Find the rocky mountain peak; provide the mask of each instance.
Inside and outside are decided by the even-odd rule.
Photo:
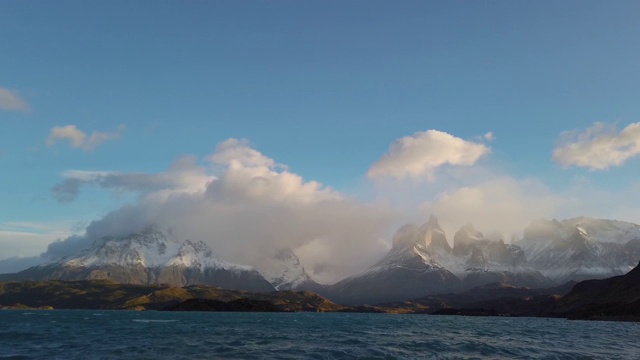
[[[274,259],[282,261],[289,261],[294,265],[300,265],[300,263],[299,259],[292,249],[286,248],[277,253],[274,257]]]
[[[419,245],[423,246],[431,252],[442,252],[451,253],[452,250],[446,238],[446,234],[445,233],[436,222],[428,222],[420,228],[417,239]]]
[[[426,224],[429,227],[440,230],[442,231],[437,218],[435,215],[430,215],[430,216]]]
[[[453,251],[454,255],[459,256],[465,256],[471,253],[474,247],[478,241],[483,240],[489,241],[484,238],[483,234],[475,229],[472,224],[469,223],[459,229],[454,236],[454,244]]]
[[[285,290],[294,289],[306,284],[315,283],[308,274],[302,265],[299,259],[293,250],[287,248],[282,250],[270,259],[262,264],[258,266],[258,270],[262,275],[268,281],[278,290]]]
[[[443,231],[435,217],[431,216],[428,221],[419,227],[414,224],[407,224],[401,227],[396,233],[393,238],[392,245],[392,252],[417,251],[424,254],[428,258],[432,252],[443,251],[449,253],[451,252],[451,248],[447,241],[445,232]]]

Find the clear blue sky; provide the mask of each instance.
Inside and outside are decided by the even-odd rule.
[[[636,157],[603,171],[561,166],[552,160],[552,152],[563,130],[584,131],[598,121],[623,127],[640,120],[640,2],[634,1],[142,1],[0,1],[0,87],[19,97],[28,109],[0,108],[0,224],[17,222],[88,221],[107,212],[131,197],[113,195],[94,189],[85,190],[75,202],[60,205],[52,196],[49,189],[62,181],[61,173],[71,170],[162,172],[180,155],[193,154],[200,159],[212,153],[218,143],[229,138],[247,138],[258,150],[307,180],[315,180],[346,194],[358,193],[370,166],[384,154],[393,140],[432,128],[476,143],[489,130],[495,135],[488,161],[515,178],[534,177],[554,191],[564,191],[578,177],[585,177],[604,192],[634,185],[640,164]],[[123,124],[120,136],[87,151],[60,142],[48,147],[46,140],[54,126],[74,125],[84,132],[115,132]]]

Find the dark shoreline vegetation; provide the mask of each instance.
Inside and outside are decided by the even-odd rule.
[[[589,320],[640,321],[640,267],[636,267],[628,274],[600,280],[589,280],[546,289],[532,289],[495,283],[475,288],[462,293],[431,296],[408,301],[371,305],[347,306],[337,304],[313,292],[299,291],[254,292],[224,289],[201,285],[185,286],[120,284],[107,280],[0,282],[0,309],[91,309],[114,310],[211,311],[252,312],[352,312],[375,313],[486,316],[547,317]]]

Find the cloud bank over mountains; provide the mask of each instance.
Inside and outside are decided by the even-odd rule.
[[[394,140],[387,153],[370,167],[365,185],[372,187],[373,195],[356,198],[300,176],[259,151],[244,139],[228,139],[218,144],[213,153],[201,159],[191,156],[182,156],[160,173],[71,170],[62,173],[63,180],[51,188],[53,196],[61,203],[75,201],[85,187],[96,187],[119,194],[126,193],[135,194],[133,201],[92,222],[83,233],[50,243],[43,258],[64,256],[90,246],[92,242],[105,236],[125,236],[154,224],[171,231],[178,238],[205,241],[224,259],[232,262],[257,266],[285,248],[294,250],[307,270],[320,281],[330,283],[363,270],[381,257],[390,247],[390,234],[410,219],[421,224],[431,213],[437,215],[446,232],[452,234],[469,221],[482,231],[509,239],[511,235],[518,235],[531,220],[543,217],[567,217],[586,215],[635,220],[610,211],[612,206],[603,206],[615,199],[617,209],[637,210],[631,199],[640,192],[640,188],[621,189],[617,195],[599,191],[584,181],[563,192],[552,192],[537,178],[517,178],[504,173],[488,162],[479,160],[492,152],[488,145],[464,139],[436,130],[429,130]],[[574,143],[565,143],[565,149],[574,146],[597,147],[604,142],[613,151],[629,153],[637,124],[632,124],[619,133],[604,133],[601,127],[587,129]],[[495,139],[492,133],[487,134],[485,140]],[[388,187],[375,187],[379,183],[386,183]],[[585,198],[584,193],[594,194]]]
[[[48,247],[47,256],[62,256],[89,246],[91,242],[104,236],[119,236],[138,231],[152,223],[170,229],[177,237],[207,241],[222,258],[236,263],[257,265],[286,248],[295,249],[305,264],[320,279],[331,281],[368,265],[368,261],[384,253],[388,248],[387,242],[378,236],[394,217],[393,211],[385,207],[359,202],[314,181],[304,181],[300,176],[277,165],[275,161],[252,148],[246,140],[230,139],[218,145],[215,152],[206,158],[209,163],[197,164],[196,158],[186,157],[177,160],[167,171],[156,174],[101,172],[68,172],[64,181],[51,189],[59,201],[72,201],[81,191],[82,187],[91,185],[118,192],[131,192],[140,194],[136,202],[122,207],[93,222],[87,227],[86,234],[53,243]]]
[[[332,282],[364,269],[389,249],[389,241],[383,235],[403,222],[401,211],[415,212],[419,209],[394,209],[382,203],[371,203],[353,198],[314,181],[307,181],[254,148],[245,139],[229,139],[217,145],[215,151],[201,165],[195,157],[180,157],[164,172],[154,174],[107,171],[68,171],[63,174],[64,180],[51,189],[59,202],[70,202],[78,197],[83,187],[94,186],[119,193],[128,192],[138,194],[136,201],[112,212],[90,224],[83,236],[75,236],[50,244],[46,256],[64,256],[90,245],[93,240],[108,236],[123,236],[152,224],[168,228],[178,237],[207,241],[223,258],[233,262],[256,266],[285,249],[293,249],[307,268],[321,281]],[[471,165],[489,150],[486,146],[466,141],[442,132],[432,130],[395,141],[390,154],[371,167],[385,166],[400,174],[429,173],[430,179],[434,179],[434,172],[439,166]]]

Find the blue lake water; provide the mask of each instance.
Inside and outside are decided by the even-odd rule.
[[[0,359],[74,359],[79,358],[102,359],[118,358],[137,359],[196,359],[205,358],[324,359],[361,358],[372,359],[415,358],[438,359],[460,358],[507,359],[519,358],[562,359],[640,359],[640,323],[571,321],[559,319],[436,316],[420,315],[309,313],[239,313],[151,312],[64,310],[40,311],[0,310]]]

